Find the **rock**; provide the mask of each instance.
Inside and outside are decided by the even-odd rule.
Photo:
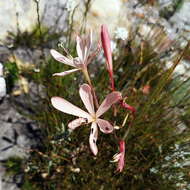
[[[167,20],[169,20],[175,13],[179,6],[183,0],[159,0],[158,2],[160,15],[166,19]]]
[[[3,190],[19,190],[19,188],[13,177],[7,176],[9,175],[4,175],[6,171],[5,168],[0,165],[0,189]],[[19,176],[19,175],[17,175],[16,177],[18,180]]]
[[[109,25],[109,29],[112,33],[118,25],[118,21],[120,20],[121,22],[122,8],[123,8],[122,5],[123,5],[121,0],[116,1],[114,0],[97,0],[93,1],[89,12],[87,16],[87,27],[88,29],[92,28],[92,30],[97,32],[99,36],[100,28],[101,24],[105,24]],[[78,18],[79,11],[77,9],[76,17]],[[82,25],[81,24],[81,20],[78,19],[78,24]],[[84,11],[84,8],[83,9]],[[81,11],[80,12],[81,14]],[[126,17],[125,18],[126,20]]]
[[[31,26],[35,24],[36,20],[35,11],[35,5],[34,1],[31,0],[27,1],[26,0],[22,1],[16,1],[9,0],[5,1],[1,1],[0,3],[0,7],[4,7],[0,9],[0,14],[2,18],[2,15],[4,19],[1,18],[1,26],[0,35],[1,39],[5,39],[6,35],[7,35],[7,31],[12,31],[13,33],[17,33],[18,27],[17,25],[19,25],[19,30],[23,31],[27,30],[31,30]]]
[[[28,32],[32,31],[32,30],[37,23],[37,0],[7,0],[5,1],[0,1],[0,7],[2,7],[0,10],[0,18],[1,22],[0,35],[0,39],[4,41],[7,36],[9,30],[10,33],[10,31],[16,34],[20,31],[21,32],[28,31]],[[57,27],[57,30],[62,30],[66,27],[63,23],[65,20],[66,15],[66,11],[64,9],[66,1],[67,0],[50,0],[52,1],[44,0],[38,0],[39,4],[39,10],[40,18],[42,21],[42,25],[49,27],[54,26],[56,23]]]
[[[26,158],[29,156],[29,149],[36,147],[40,145],[40,132],[35,122],[23,116],[15,109],[11,103],[10,99],[7,96],[2,103],[0,105],[0,160],[0,184],[2,181],[2,190],[18,190],[19,186],[22,182],[22,174],[17,174],[13,176],[9,176],[5,175],[5,169],[3,166],[3,162],[9,158],[11,157],[15,157]]]
[[[10,56],[11,52],[7,47],[3,46],[0,45],[0,62],[4,63],[4,62],[8,60],[6,59]]]
[[[28,156],[28,152],[26,150],[36,145],[39,141],[37,133],[39,134],[39,130],[35,128],[35,123],[19,114],[13,107],[8,99],[4,100],[2,104],[0,104],[0,113],[1,111],[0,120],[0,160],[5,160],[10,157],[13,156],[27,157]]]
[[[188,39],[190,39],[190,33],[189,35],[190,27],[190,1],[188,0],[184,0],[179,9],[170,19],[169,22],[173,25],[174,29],[176,29],[179,33],[183,33],[183,36],[187,38]]]
[[[5,41],[8,31],[18,35],[18,32],[32,31],[36,25],[38,17],[37,12],[37,5],[36,0],[27,0],[27,4],[25,0],[18,0],[16,1],[9,0],[0,2],[0,7],[3,7],[3,9],[0,9],[0,17],[1,23],[3,27],[0,28],[0,39]],[[83,14],[85,9],[82,0],[69,0],[71,1],[63,0],[50,0],[52,1],[44,0],[39,0],[39,12],[41,21],[41,25],[53,29],[53,32],[62,31],[62,32],[66,31],[67,27],[66,23],[69,18],[68,14],[72,11],[74,5],[79,5],[74,18],[75,20],[76,32],[82,23],[81,20],[82,13]],[[114,28],[118,23],[118,19],[121,14],[122,4],[122,0],[114,1],[116,0],[96,0],[92,2],[92,6],[88,15],[87,27],[93,27],[96,31],[102,23],[108,24]],[[6,15],[2,20],[1,15]],[[6,13],[9,12],[9,14]]]

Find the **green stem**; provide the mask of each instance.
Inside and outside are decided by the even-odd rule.
[[[86,68],[82,70],[86,80],[90,86],[92,90],[92,93],[96,108],[98,109],[99,107],[99,105],[97,97],[95,93],[94,87],[93,86],[89,75],[88,72],[87,68]]]
[[[129,133],[132,126],[132,124],[130,123],[128,128],[125,133],[122,139],[125,140],[127,137]]]
[[[127,137],[132,127],[133,122],[135,118],[135,115],[132,115],[132,119],[129,124],[129,126],[124,134],[122,139],[125,140]]]

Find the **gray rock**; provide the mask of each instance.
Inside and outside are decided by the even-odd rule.
[[[11,52],[8,48],[2,45],[2,47],[0,44],[0,62],[3,63],[8,60],[6,59],[10,56]]]
[[[5,169],[4,167],[0,165],[0,189],[3,190],[19,190],[17,183],[15,183],[15,181],[13,177],[5,175],[6,170]],[[17,178],[19,177],[18,175]]]
[[[22,181],[22,174],[18,174],[14,176],[10,176],[4,175],[5,173],[5,169],[3,166],[3,162],[9,158],[11,157],[15,157],[26,158],[29,156],[29,150],[34,147],[38,146],[40,144],[39,131],[38,127],[37,126],[34,122],[29,119],[22,116],[13,106],[8,98],[6,98],[0,105],[0,113],[1,111],[0,118],[0,178],[2,185],[2,190],[19,190],[18,186]]]
[[[7,1],[0,1],[0,20],[1,24],[0,33],[0,39],[3,40],[5,39],[8,33],[6,32],[10,31],[16,34],[19,31],[23,32],[26,31],[31,31],[33,28],[37,23],[37,1],[33,0],[19,0],[15,1],[9,0],[5,0]],[[66,1],[67,0],[50,0],[52,1],[44,0],[39,0],[39,10],[40,18],[42,21],[42,25],[49,27],[53,26],[56,24],[57,25],[57,29],[60,30],[64,29],[65,25],[64,26],[65,18],[67,13],[64,9]]]
[[[190,33],[189,35],[190,25],[190,1],[188,0],[184,0],[183,4],[182,4],[180,9],[171,17],[169,21],[173,26],[174,28],[180,32],[183,32],[183,35],[188,39],[190,39]]]
[[[0,116],[0,160],[5,160],[10,157],[13,156],[27,157],[28,156],[28,152],[27,150],[31,148],[29,147],[35,146],[37,142],[39,142],[40,141],[35,138],[37,138],[36,131],[35,123],[19,114],[12,106],[8,101],[9,100],[5,100],[0,106],[1,115]]]

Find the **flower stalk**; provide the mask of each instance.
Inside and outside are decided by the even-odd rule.
[[[98,109],[99,105],[97,97],[93,86],[88,72],[87,68],[86,68],[82,70],[85,78],[88,83],[90,86],[92,90],[92,93],[96,108]]]

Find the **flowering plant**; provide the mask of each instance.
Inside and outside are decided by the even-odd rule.
[[[101,105],[99,106],[98,100],[88,72],[87,66],[90,63],[97,53],[97,51],[90,53],[90,51],[92,44],[92,32],[86,37],[82,38],[78,36],[76,40],[77,44],[76,48],[78,57],[74,58],[70,55],[64,56],[55,50],[50,51],[53,57],[58,61],[71,66],[75,67],[75,69],[58,73],[53,74],[53,76],[65,76],[71,73],[81,70],[88,84],[82,84],[80,87],[79,93],[82,101],[88,111],[88,113],[64,99],[59,97],[52,97],[51,100],[52,105],[57,109],[65,113],[73,115],[79,117],[68,124],[68,127],[72,130],[82,125],[91,124],[91,130],[89,140],[90,148],[93,154],[97,156],[98,150],[96,143],[98,135],[98,125],[100,130],[104,133],[112,133],[114,129],[112,124],[106,120],[100,118],[103,114],[111,108],[111,106],[117,103],[122,107],[129,110],[134,114],[137,111],[133,107],[127,104],[122,97],[122,94],[118,91],[115,90],[113,69],[112,58],[111,44],[109,34],[106,25],[102,25],[101,30],[101,37],[102,45],[104,52],[106,60],[106,65],[109,75],[111,86],[112,92],[106,96]],[[126,134],[120,142],[120,154],[114,157],[114,161],[118,161],[118,167],[117,171],[121,172],[124,167],[125,146],[125,142]],[[95,112],[94,100],[97,110]],[[115,114],[116,109],[114,109]]]
[[[188,147],[190,138],[189,127],[190,109],[189,86],[189,75],[186,69],[189,62],[190,42],[186,44],[187,38],[183,36],[181,32],[177,32],[168,23],[172,19],[166,20],[160,8],[155,17],[150,16],[156,10],[150,6],[150,1],[145,2],[135,1],[122,2],[127,5],[127,10],[116,15],[122,21],[116,22],[103,10],[109,8],[101,5],[102,10],[100,15],[93,7],[95,3],[91,0],[81,1],[77,0],[67,0],[65,6],[57,3],[61,10],[56,12],[58,17],[55,21],[55,26],[44,28],[40,14],[39,1],[35,0],[37,7],[38,23],[32,31],[26,32],[19,31],[16,36],[11,33],[7,40],[11,39],[10,50],[13,54],[5,64],[3,54],[4,75],[7,87],[8,96],[1,100],[2,109],[6,108],[7,98],[26,111],[25,117],[31,113],[31,117],[40,128],[27,120],[25,130],[29,131],[31,140],[34,136],[37,143],[28,150],[31,154],[27,161],[16,162],[15,158],[6,162],[8,167],[15,168],[19,174],[24,170],[24,180],[23,189],[31,189],[40,190],[49,189],[54,190],[71,189],[160,189],[190,190],[189,181],[189,164],[190,156]],[[99,21],[99,17],[103,23],[110,23],[110,35],[106,25],[102,25],[98,35],[100,39],[96,44],[91,30],[86,36],[77,36],[73,42],[73,37],[77,33],[87,31],[89,27],[97,32],[98,27],[93,28],[95,22]],[[30,59],[34,64],[29,68],[19,66],[26,59],[19,53],[20,47],[26,49],[27,55],[34,55],[34,59]],[[17,135],[21,128],[16,126],[14,134],[10,133],[15,139],[15,147],[19,149],[19,154],[21,146],[19,146],[23,136]],[[17,84],[22,88],[27,87],[25,94],[19,95],[17,88]],[[59,41],[58,47],[49,51],[51,56],[47,56],[47,49]],[[6,117],[2,117],[2,122],[15,123]],[[12,140],[2,137],[2,141],[9,145]],[[9,151],[2,148],[1,153]],[[122,5],[120,1],[111,0]],[[18,165],[22,165],[18,172]],[[113,172],[115,166],[117,173]],[[136,14],[140,9],[140,15]],[[104,18],[107,14],[109,19]],[[182,68],[183,72],[178,72]],[[108,161],[113,157],[112,161]]]

